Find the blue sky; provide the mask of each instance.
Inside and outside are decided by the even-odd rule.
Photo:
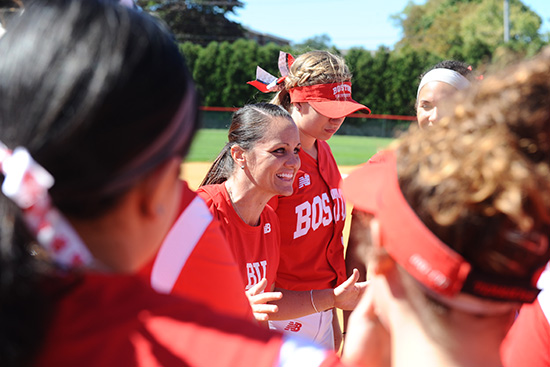
[[[399,27],[395,26],[389,16],[402,12],[409,0],[380,0],[376,1],[368,0],[242,0],[245,6],[236,10],[236,15],[232,15],[230,18],[257,31],[271,34],[288,39],[293,42],[300,42],[317,35],[326,34],[330,36],[333,44],[340,49],[345,49],[355,46],[361,46],[367,49],[377,49],[379,45],[385,45],[391,47],[402,38]],[[543,20],[543,24],[541,28],[544,32],[550,31],[550,0],[523,0],[523,3],[537,13]],[[415,4],[423,4],[425,0],[415,0]]]

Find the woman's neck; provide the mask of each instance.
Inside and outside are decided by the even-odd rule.
[[[230,177],[225,183],[225,187],[228,193],[234,208],[236,212],[243,221],[249,225],[256,226],[260,224],[260,217],[268,201],[271,199],[272,195],[268,195],[258,189],[247,180]]]
[[[398,367],[411,366],[412,364],[427,367],[437,367],[441,366],[452,367],[475,366],[502,367],[499,350],[507,329],[506,322],[502,317],[494,318],[475,318],[475,316],[466,316],[467,320],[454,320],[448,325],[444,325],[445,335],[429,335],[424,327],[413,320],[402,318],[392,326],[392,367]]]
[[[316,143],[317,139],[305,134],[300,131],[300,135],[301,149],[311,156],[312,157],[317,160],[318,154],[317,145]]]

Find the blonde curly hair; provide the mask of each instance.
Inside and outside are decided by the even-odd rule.
[[[443,120],[438,126],[423,130],[413,127],[397,145],[398,172],[401,189],[407,201],[427,227],[445,243],[461,254],[476,268],[489,275],[528,279],[539,268],[545,264],[550,256],[548,248],[534,248],[528,243],[546,243],[549,233],[550,209],[550,48],[537,57],[502,73],[487,78],[470,89],[458,94],[453,115]]]
[[[351,81],[352,75],[343,58],[326,51],[317,50],[305,53],[297,57],[291,67],[284,83],[284,89],[278,92],[270,102],[281,106],[290,112],[291,104],[290,97],[288,91],[290,88],[321,84],[338,83]]]

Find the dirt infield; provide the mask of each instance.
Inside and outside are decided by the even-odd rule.
[[[211,165],[211,162],[187,162],[183,164],[183,177],[188,183],[191,189],[196,190],[204,178],[207,172]]]

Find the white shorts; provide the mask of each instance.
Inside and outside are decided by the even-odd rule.
[[[322,312],[313,314],[290,320],[269,321],[269,328],[281,331],[286,334],[298,336],[305,339],[310,340],[330,350],[334,350],[334,339],[332,323],[333,317],[333,312],[331,309]]]

